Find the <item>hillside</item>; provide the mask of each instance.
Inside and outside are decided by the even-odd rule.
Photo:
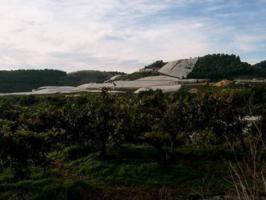
[[[42,86],[76,86],[88,83],[102,83],[117,75],[122,75],[113,80],[135,80],[146,77],[155,76],[162,74],[174,77],[183,78],[187,77],[191,78],[214,79],[212,80],[223,79],[246,78],[266,78],[266,61],[263,61],[254,65],[249,64],[241,61],[239,57],[235,55],[217,54],[212,55],[207,55],[203,57],[190,59],[183,59],[172,62],[157,61],[151,64],[146,66],[139,71],[130,74],[126,74],[121,72],[105,72],[93,70],[83,71],[79,71],[71,73],[67,73],[63,71],[55,70],[24,70],[0,71],[0,93],[15,92],[27,92]]]
[[[39,87],[44,86],[57,86],[61,85],[64,86],[66,85],[75,86],[86,83],[93,82],[103,82],[107,80],[113,76],[117,74],[124,74],[117,72],[111,72],[89,71],[81,71],[67,74],[66,72],[57,70],[50,70],[46,69],[44,70],[24,70],[4,71],[0,71],[0,92],[4,93],[5,92],[21,92],[30,91]]]
[[[260,62],[252,66],[256,69],[255,76],[259,77],[264,76],[262,77],[266,77],[266,60],[261,62]]]
[[[62,78],[67,76],[67,73],[62,71],[54,70],[15,70],[13,71],[0,71],[0,92],[15,92],[26,91],[30,91],[34,88],[37,88],[44,85],[59,85]]]
[[[76,86],[86,83],[90,83],[91,82],[96,83],[100,83],[104,82],[112,77],[116,75],[122,75],[125,73],[117,72],[106,72],[90,70],[91,71],[79,71],[67,74],[67,76],[63,78],[62,83],[63,85],[67,85]]]
[[[199,58],[197,63],[192,71],[188,76],[190,78],[201,78],[214,79],[233,78],[243,76],[248,76],[253,74],[253,70],[251,66],[247,63],[241,62],[240,58],[239,57],[234,55],[218,54],[214,54],[212,55],[208,55]]]
[[[220,54],[215,54],[211,55],[207,55],[199,58],[197,63],[196,63],[194,68],[190,74],[187,76],[190,78],[197,78],[218,79],[222,79],[227,78],[225,79],[242,78],[240,77],[247,78],[261,78],[266,77],[266,61],[264,61],[253,66],[240,60],[239,56],[234,55]]]
[[[266,60],[265,60],[263,61],[262,61],[254,65],[254,67],[261,68],[266,70]]]

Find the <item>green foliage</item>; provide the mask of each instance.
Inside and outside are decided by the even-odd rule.
[[[191,139],[193,144],[199,146],[199,147],[203,147],[210,148],[210,149],[217,143],[217,139],[212,131],[213,130],[206,129],[204,130],[199,132],[192,135]]]
[[[190,74],[187,76],[190,78],[195,78],[216,79],[230,79],[240,77],[253,77],[255,69],[250,65],[247,63],[241,62],[240,58],[239,57],[234,55],[218,54],[212,54],[214,55],[209,55],[202,57],[200,57],[194,68]]]
[[[32,89],[36,89],[43,86],[75,86],[91,82],[103,82],[107,80],[113,76],[119,74],[124,74],[119,72],[111,72],[89,71],[81,71],[67,74],[67,73],[62,71],[56,70],[51,70],[48,69],[44,70],[24,70],[4,71],[0,71],[0,92],[21,92],[32,91]]]
[[[175,103],[168,105],[168,108],[164,116],[163,121],[163,125],[162,123],[163,130],[168,136],[170,142],[171,148],[171,153],[173,154],[177,145],[183,144],[182,139],[184,135],[188,135],[186,133],[190,131],[191,131],[192,118],[191,113],[189,109],[190,109],[184,102],[180,101],[179,103]]]
[[[100,153],[100,158],[105,159],[107,155],[107,144],[110,139],[112,139],[115,132],[115,122],[116,124],[115,117],[115,101],[114,97],[110,94],[109,95],[109,91],[107,88],[103,88],[100,99],[98,101],[93,109],[90,113],[90,117],[91,121],[89,121],[90,125],[90,131],[92,135],[92,140],[95,142],[96,146]]]
[[[188,193],[202,185],[201,181],[207,177],[210,182],[212,192],[226,190],[224,178],[230,176],[225,163],[234,161],[235,157],[244,157],[247,151],[248,139],[255,136],[254,131],[257,127],[261,130],[263,142],[266,142],[265,124],[266,114],[266,106],[265,102],[266,88],[264,84],[260,86],[230,87],[225,89],[213,88],[209,86],[199,87],[197,94],[190,94],[187,87],[178,93],[164,94],[160,91],[148,91],[137,95],[127,94],[112,94],[105,87],[100,94],[61,95],[18,97],[0,97],[0,197],[7,199],[14,195],[28,199],[45,199],[49,198],[60,199],[85,199],[94,195],[101,200],[101,193],[108,194],[106,190],[98,190],[101,185],[104,189],[124,186],[129,187],[167,187],[178,188],[179,194]],[[261,117],[261,121],[255,126],[247,127],[243,117],[252,114]],[[231,152],[230,147],[234,147],[235,152]]]
[[[48,163],[47,159],[46,154],[48,150],[47,144],[45,144],[45,140],[40,136],[34,133],[26,131],[22,131],[12,132],[9,131],[5,132],[1,132],[0,141],[0,158],[2,162],[3,167],[7,166],[11,168],[14,172],[14,179],[22,179],[28,177],[29,173],[29,169],[32,164],[36,166],[47,167]]]
[[[254,67],[265,69],[266,67],[266,60],[264,61],[262,61],[254,65]]]
[[[177,185],[184,185],[195,186],[200,179],[208,174],[210,169],[207,168],[208,165],[205,158],[208,153],[213,155],[213,157],[217,156],[218,152],[190,152],[190,155],[193,155],[194,159],[197,160],[201,167],[202,168],[198,170],[202,173],[197,173],[186,166],[193,165],[191,168],[196,167],[192,160],[185,164],[177,164],[182,162],[173,163],[167,166],[162,166],[156,161],[157,157],[151,157],[151,155],[156,155],[153,149],[151,150],[144,146],[132,146],[131,148],[125,149],[124,153],[125,157],[120,157],[121,161],[117,159],[112,161],[98,161],[93,155],[86,157],[80,159],[70,163],[70,167],[84,175],[89,175],[93,181],[98,183],[103,186],[114,185],[138,186],[151,187],[170,186],[174,187]],[[217,174],[217,180],[226,172],[225,167],[222,161],[216,163],[213,161],[209,161],[214,165],[210,168],[217,169],[217,165],[224,170],[222,174]],[[133,159],[126,156],[130,151],[135,151],[139,153],[134,155]],[[185,157],[187,153],[180,153],[180,159],[183,155]],[[136,151],[136,149],[140,149],[142,151]],[[144,154],[146,157],[141,158]],[[152,151],[152,153],[145,151]],[[182,150],[185,152],[188,150]],[[124,161],[125,158],[127,162]]]
[[[60,83],[60,79],[61,79],[67,75],[66,72],[55,70],[50,70],[46,69],[48,70],[26,70],[4,71],[0,71],[0,91],[3,92],[10,92],[31,91],[31,90],[42,86],[49,85],[59,85]]]
[[[168,63],[166,62],[163,61],[163,60],[160,60],[156,61],[153,63],[144,67],[145,69],[149,69],[158,70],[162,67]]]
[[[265,78],[266,74],[266,61],[263,61],[261,62],[254,65],[253,64],[253,68],[257,69],[253,71],[256,71],[254,72],[256,77],[260,77],[263,78],[261,77]]]
[[[86,182],[81,180],[67,182],[59,184],[46,185],[38,195],[36,195],[35,199],[41,200],[52,199],[62,199],[81,200],[85,200],[89,198],[91,198],[91,193],[96,193],[97,190]]]
[[[62,85],[69,85],[74,86],[81,85],[81,84],[93,82],[94,83],[101,83],[107,80],[116,75],[122,75],[125,73],[117,72],[105,72],[90,70],[86,70],[88,71],[80,71],[67,74],[67,76],[63,78],[62,82],[61,80]]]

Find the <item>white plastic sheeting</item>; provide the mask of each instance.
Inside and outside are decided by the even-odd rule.
[[[102,88],[107,87],[112,89],[112,92],[120,92],[113,90],[126,89],[131,89],[138,90],[134,93],[138,93],[141,91],[151,90],[155,90],[159,89],[165,92],[173,92],[178,90],[181,88],[181,84],[192,83],[198,83],[201,81],[194,79],[181,79],[186,77],[192,70],[197,62],[198,58],[190,58],[192,59],[187,59],[170,62],[161,68],[159,72],[165,75],[153,76],[147,77],[132,81],[114,81],[115,77],[111,78],[110,82],[100,83],[90,83],[81,85],[77,87],[65,86],[47,86],[41,87],[31,92],[13,93],[0,93],[0,96],[15,95],[23,95],[46,94],[68,93],[89,92],[100,92]]]
[[[161,85],[170,85],[174,84],[174,82],[180,80],[175,78],[164,76],[156,76],[154,77],[148,77],[132,81],[115,81],[112,83],[91,83],[78,86],[79,89],[85,90],[96,89],[100,89],[104,87],[107,87],[113,89],[136,89],[144,87],[158,86]]]
[[[158,76],[151,76],[138,79],[137,81],[179,81],[180,79],[173,77],[166,76],[160,75]]]
[[[171,62],[168,63],[159,70],[160,73],[166,75],[178,78],[186,78],[187,76],[193,69],[198,60],[198,58],[192,58],[190,59],[184,59]]]
[[[179,90],[181,87],[181,85],[173,85],[169,86],[156,86],[141,88],[135,91],[134,93],[137,94],[141,92],[152,90],[152,91],[161,90],[162,90],[163,93],[175,92]]]

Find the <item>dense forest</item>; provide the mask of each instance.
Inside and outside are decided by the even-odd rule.
[[[247,86],[243,87],[231,86],[219,88],[206,85],[193,88],[186,86],[176,93],[164,94],[159,90],[154,92],[150,91],[134,95],[130,93],[122,94],[110,94],[105,87],[101,94],[57,95],[6,97],[0,97],[0,199],[56,199],[60,200],[69,199],[114,199],[118,200],[149,199],[157,200],[166,199],[205,199],[228,195],[233,195],[233,200],[246,195],[254,197],[265,197],[265,148],[264,144],[266,137],[266,85]]]
[[[264,61],[262,61],[254,65],[255,67],[263,69],[266,69],[266,60]]]
[[[262,77],[260,76],[266,77],[266,61],[261,61],[263,62],[260,62],[254,65],[255,70],[256,68],[254,75],[257,77]]]
[[[254,78],[256,77],[261,78],[266,77],[266,71],[265,62],[262,62],[253,66],[240,60],[239,56],[222,54],[215,54],[211,55],[207,55],[203,57],[200,57],[193,70],[188,76],[190,78],[195,78],[218,79],[223,79],[246,78]]]
[[[126,73],[120,72],[107,72],[97,71],[89,70],[91,71],[86,70],[88,71],[80,71],[67,74],[68,75],[61,80],[61,81],[63,85],[77,86],[83,84],[92,82],[93,83],[102,83],[108,80],[112,77],[116,75],[123,75]]]
[[[60,81],[62,78],[67,76],[66,72],[55,70],[16,70],[12,71],[0,71],[0,92],[20,92],[31,91],[31,90],[42,86],[49,85],[59,85]]]
[[[94,82],[103,82],[109,79],[113,76],[119,74],[124,74],[117,72],[111,72],[89,71],[80,71],[68,74],[65,72],[57,70],[51,70],[45,69],[47,70],[24,70],[4,71],[0,71],[0,92],[21,92],[30,91],[39,87],[44,86],[57,86],[61,85],[66,86],[77,86],[85,83]]]
[[[94,83],[101,83],[106,81],[112,77],[116,75],[123,75],[115,80],[134,80],[148,76],[159,75],[155,72],[137,72],[130,74],[126,74],[122,72],[109,72],[92,70],[76,71],[78,72],[67,73],[63,71],[46,69],[47,70],[22,70],[4,71],[0,71],[0,93],[13,92],[24,92],[44,86],[77,86],[79,85],[93,82]],[[162,61],[157,61],[149,65],[145,66],[145,68],[159,69],[161,67],[166,63]]]

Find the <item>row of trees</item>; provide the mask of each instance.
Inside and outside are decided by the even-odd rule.
[[[121,149],[124,144],[149,144],[158,151],[158,162],[164,165],[176,158],[175,154],[176,148],[182,145],[201,144],[232,146],[242,151],[248,149],[246,139],[250,137],[249,130],[256,127],[250,126],[248,130],[246,119],[247,111],[239,95],[232,93],[195,94],[181,93],[166,95],[159,91],[142,93],[137,96],[125,95],[111,95],[106,88],[100,95],[96,95],[73,97],[43,97],[39,100],[29,96],[30,101],[21,98],[21,102],[13,105],[8,104],[10,99],[2,103],[0,117],[0,156],[2,169],[8,167],[12,169],[16,178],[26,178],[29,174],[29,167],[38,166],[46,169],[49,165],[49,152],[60,151],[66,147],[72,146],[87,147],[92,152],[99,152],[99,159],[108,159],[110,149]],[[257,101],[255,112],[260,118],[260,129],[265,137],[266,109],[265,105]]]

